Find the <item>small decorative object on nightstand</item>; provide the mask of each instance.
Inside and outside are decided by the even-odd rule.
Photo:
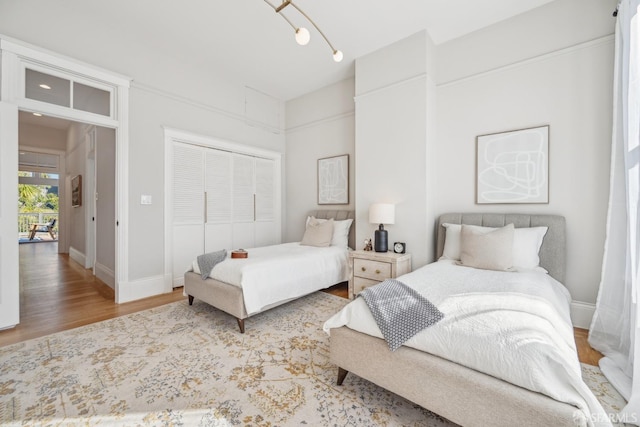
[[[368,238],[364,240],[364,246],[363,250],[366,251],[372,251],[373,249],[372,242],[370,238]]]
[[[349,282],[349,298],[352,299],[365,288],[379,283],[386,279],[399,277],[398,276],[411,272],[411,254],[399,254],[391,252],[378,252],[357,250],[349,253],[349,263],[351,272]]]
[[[393,248],[394,253],[403,254],[406,252],[406,244],[403,242],[395,242]]]

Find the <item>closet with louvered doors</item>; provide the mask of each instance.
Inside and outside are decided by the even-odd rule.
[[[279,176],[279,163],[274,159],[255,156],[180,142],[173,142],[172,182],[173,206],[172,212],[173,286],[183,286],[183,273],[198,255],[222,249],[252,248],[280,243],[281,239],[280,233]]]

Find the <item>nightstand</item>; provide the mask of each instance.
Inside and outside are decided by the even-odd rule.
[[[411,254],[397,254],[393,252],[380,252],[357,250],[349,253],[350,276],[348,293],[351,300],[361,291],[365,288],[379,283],[388,278],[395,278],[411,271]]]

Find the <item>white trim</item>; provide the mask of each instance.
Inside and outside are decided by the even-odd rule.
[[[86,260],[85,254],[72,246],[70,246],[69,249],[69,257],[74,261],[81,265],[84,268]]]
[[[109,268],[98,262],[96,262],[95,267],[95,276],[106,284],[113,289],[115,288],[115,274],[114,270]]]
[[[161,294],[167,292],[164,288],[164,277],[161,275],[157,275],[129,282],[121,282],[119,285],[119,303],[123,303]]]
[[[595,304],[588,303],[577,301],[571,301],[571,316],[572,322],[574,327],[585,329],[590,329],[591,320],[595,312]]]
[[[415,82],[415,81],[426,80],[428,74],[425,72],[417,75],[382,86],[368,91],[357,95],[354,98],[354,102],[357,102],[369,96],[373,95],[389,90],[395,89],[402,86]]]
[[[118,303],[122,302],[119,295],[120,283],[127,283],[129,275],[129,232],[128,221],[125,220],[129,218],[129,172],[129,91],[120,91],[117,101],[118,103],[116,107],[118,112],[119,126],[116,130],[116,196],[115,204],[116,220],[116,232],[115,244],[116,250],[115,269],[116,273],[115,278],[115,302]]]
[[[615,36],[612,34],[565,48],[530,58],[518,61],[492,69],[480,72],[472,75],[459,78],[444,82],[439,83],[435,86],[442,88],[462,83],[496,73],[505,71],[539,62],[548,60],[558,56],[568,55],[580,50],[607,44],[613,44],[615,41]]]
[[[350,110],[352,111],[345,112],[322,118],[318,119],[295,126],[286,129],[286,134],[302,130],[303,130],[317,126],[336,121],[341,120],[355,116],[355,110]]]
[[[90,76],[92,80],[98,79],[104,82],[119,86],[123,86],[128,87],[132,79],[124,75],[115,73],[71,58],[19,40],[0,34],[0,50],[7,50],[13,52],[22,57],[31,59],[31,62],[38,62],[47,66],[54,66],[60,69],[67,70],[73,70],[74,74],[81,76]]]

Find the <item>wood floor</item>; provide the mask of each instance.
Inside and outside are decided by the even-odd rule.
[[[20,324],[14,328],[0,331],[0,346],[7,345],[135,312],[177,301],[186,300],[180,288],[170,293],[122,304],[114,304],[114,291],[65,254],[57,254],[57,242],[20,244]],[[595,366],[602,355],[590,347],[587,341],[588,331],[575,328],[574,333],[580,361]],[[347,298],[347,285],[343,283],[327,289],[329,293]]]

